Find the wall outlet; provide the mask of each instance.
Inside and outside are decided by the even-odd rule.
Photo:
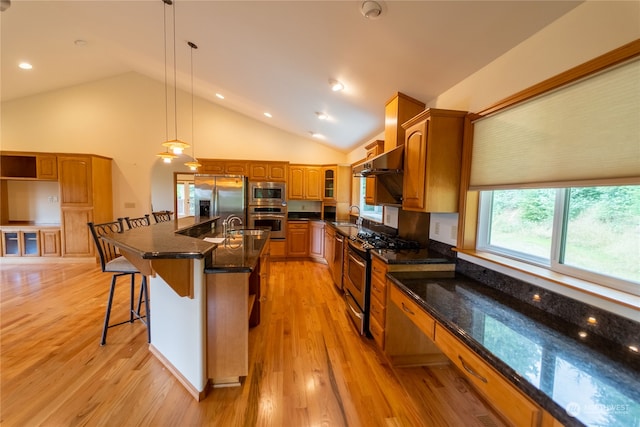
[[[434,227],[434,231],[435,235],[440,235],[440,222],[435,222]]]
[[[58,201],[58,196],[48,196],[47,200],[48,200],[49,203],[57,203]]]
[[[135,202],[125,202],[124,204],[124,208],[132,209],[135,208],[136,205]]]

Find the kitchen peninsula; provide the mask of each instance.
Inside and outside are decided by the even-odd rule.
[[[240,378],[248,374],[248,327],[260,324],[260,307],[268,272],[269,230],[234,230],[223,236],[216,235],[215,226],[218,217],[208,218],[187,217],[146,227],[137,228],[105,238],[117,246],[123,255],[148,277],[151,297],[151,351],[179,380],[197,400],[203,399],[211,385],[215,387],[240,385]]]

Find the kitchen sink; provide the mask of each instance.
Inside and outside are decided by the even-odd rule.
[[[265,230],[257,229],[236,229],[234,230],[230,230],[226,233],[231,236],[238,235],[243,235],[260,236],[264,234],[265,234]]]

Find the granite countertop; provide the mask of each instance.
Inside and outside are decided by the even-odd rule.
[[[200,236],[200,238],[211,237],[219,240],[222,239],[213,252],[205,260],[205,267],[204,271],[206,274],[223,273],[235,273],[252,272],[257,264],[264,247],[269,240],[270,235],[270,231],[265,229],[260,235],[234,235],[226,238],[220,233],[213,235],[206,235]]]
[[[359,227],[355,224],[344,222],[337,222],[327,221],[326,223],[333,227],[334,229],[342,235],[347,238],[355,238],[359,230],[364,228],[363,227]]]
[[[374,249],[372,249],[370,253],[388,264],[452,264],[456,261],[447,258],[438,253],[431,251],[427,249],[411,250]]]
[[[288,214],[288,220],[321,220],[321,213],[319,212],[304,212],[306,211],[299,212],[295,212],[289,211]]]
[[[105,240],[127,251],[135,254],[144,259],[203,259],[216,248],[216,244],[188,236],[192,230],[198,230],[211,229],[211,223],[220,217],[207,218],[193,217],[186,217],[170,221],[162,222],[145,227],[141,227],[102,237]]]
[[[431,278],[426,273],[389,273],[387,277],[438,321],[522,391],[566,426],[638,426],[640,418],[640,355],[637,350],[607,340],[594,333],[555,318],[528,304],[460,275],[453,278]]]

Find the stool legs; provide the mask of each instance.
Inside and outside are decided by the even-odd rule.
[[[148,333],[148,342],[151,342],[150,321],[150,310],[148,293],[147,276],[142,276],[140,292],[137,309],[134,309],[135,293],[135,273],[118,273],[113,275],[111,282],[104,322],[102,336],[100,345],[104,346],[106,342],[108,328],[128,323],[132,323],[136,320],[140,320],[147,327]],[[109,324],[111,311],[117,278],[124,275],[130,275],[130,319],[126,321],[111,325]],[[141,315],[140,311],[143,301],[145,308],[145,316]]]

